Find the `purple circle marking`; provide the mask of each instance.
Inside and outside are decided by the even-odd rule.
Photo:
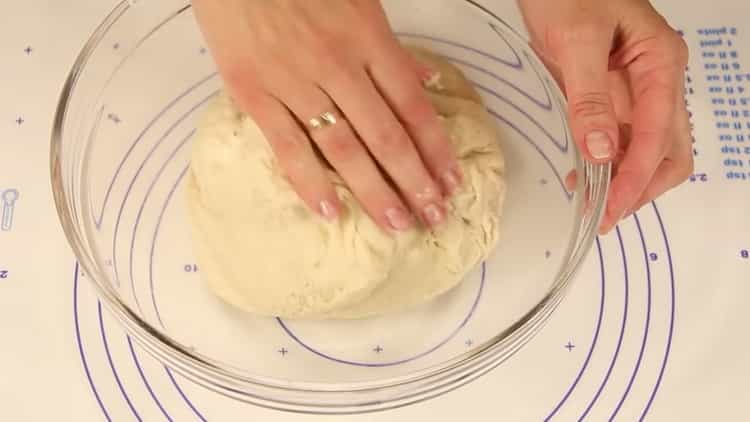
[[[281,318],[275,318],[283,330],[298,344],[312,353],[328,360],[343,364],[364,367],[383,367],[399,365],[419,359],[432,353],[446,344],[458,334],[462,328],[466,325],[473,315],[478,305],[482,295],[485,283],[486,265],[482,263],[481,279],[477,294],[468,313],[456,328],[451,332],[449,336],[427,350],[421,353],[411,357],[389,362],[374,363],[360,362],[338,358],[319,351],[301,340],[284,322]]]
[[[537,144],[523,131],[516,125],[507,119],[497,113],[493,109],[488,109],[489,113],[498,120],[504,123],[522,136],[527,142],[531,144],[544,159],[555,175],[558,182],[563,189],[563,194],[567,197],[568,201],[572,201],[574,194],[573,192],[568,192],[565,186],[565,184],[561,176],[549,158]]]
[[[161,177],[168,164],[174,157],[177,153],[195,133],[193,129],[177,146],[170,154],[158,171],[158,172],[149,187],[139,208],[133,227],[130,247],[129,264],[129,275],[132,293],[136,299],[135,302],[140,312],[143,313],[139,303],[135,289],[133,275],[134,248],[137,232],[145,206],[154,188]],[[160,324],[164,327],[161,317],[156,307],[154,307],[157,318]],[[150,282],[150,288],[152,292],[152,300],[153,298],[153,284],[151,279]],[[163,140],[163,138],[159,142],[160,144]]]
[[[162,414],[166,417],[168,421],[172,422],[173,420],[164,407],[160,401],[156,396],[150,384],[147,379],[141,366],[134,347],[132,342],[130,336],[126,336],[129,349],[132,359],[136,366],[138,372],[149,394],[152,398],[160,410]]]
[[[163,205],[160,211],[153,234],[149,258],[149,283],[153,307],[154,307],[160,325],[164,328],[165,326],[163,322],[155,296],[155,290],[153,278],[153,265],[155,249],[158,236],[165,212],[180,183],[186,174],[189,168],[187,165],[181,172],[171,188]]]
[[[149,280],[153,305],[158,315],[160,315],[154,292],[153,275],[153,269],[154,253],[159,232],[165,212],[179,185],[190,167],[186,166],[181,172],[169,192],[161,209],[153,235],[149,263]],[[178,383],[168,367],[164,365],[165,370],[171,382],[183,400],[192,411],[200,420],[206,422],[205,418],[184,392]],[[160,324],[162,319],[159,317]]]
[[[118,165],[105,193],[99,217],[94,222],[97,228],[101,226],[108,201],[115,183],[125,163],[128,159],[136,146],[153,126],[166,112],[177,104],[180,100],[184,98],[201,85],[218,74],[215,72],[200,80],[186,90],[165,106],[147,125],[134,141],[126,152]]]
[[[164,327],[156,300],[155,296],[153,278],[153,264],[156,242],[164,215],[169,204],[180,183],[190,167],[186,166],[181,172],[171,188],[163,204],[155,227],[151,246],[149,264],[149,281],[152,300],[152,304],[155,310],[158,319],[161,326]],[[177,381],[168,367],[164,365],[165,372],[174,387],[180,396],[196,417],[203,422],[207,420],[186,394]],[[179,148],[184,146],[186,142],[182,142]],[[148,198],[147,196],[144,200],[144,205]]]
[[[90,372],[80,334],[79,323],[78,300],[79,266],[76,261],[74,277],[74,317],[76,329],[76,335],[81,358],[88,381],[97,402],[105,417],[108,421],[112,420],[105,407],[97,390]],[[126,391],[114,366],[107,341],[106,332],[103,323],[101,308],[101,302],[97,302],[99,317],[99,324],[107,358],[114,377],[119,389],[137,420],[142,420],[134,407]],[[127,340],[131,348],[131,354],[138,371],[150,395],[167,419],[171,421],[172,419],[167,412],[151,388],[143,370],[133,350],[131,341],[128,335]],[[202,414],[187,396],[179,385],[167,366],[163,366],[170,381],[186,404],[201,421],[205,422],[206,418]],[[182,179],[187,169],[187,167],[181,174],[170,193],[162,210],[166,209],[169,200]]]
[[[578,420],[584,420],[600,396],[608,382],[619,355],[624,337],[624,334],[627,322],[629,295],[629,276],[627,258],[619,226],[618,225],[615,229],[621,253],[624,272],[624,308],[622,321],[616,348],[613,356],[605,376],[594,396],[581,416]]]
[[[398,32],[395,35],[407,38],[414,38],[427,40],[455,47],[460,48],[466,51],[470,51],[489,59],[515,69],[523,69],[523,64],[520,57],[510,43],[500,33],[494,26],[490,25],[494,32],[506,43],[513,53],[515,57],[515,62],[504,59],[487,52],[469,46],[464,44],[436,37],[414,33]]]
[[[507,104],[524,116],[535,126],[542,131],[545,135],[561,152],[566,153],[568,150],[568,146],[567,131],[565,143],[559,141],[535,118],[528,112],[495,90],[490,89],[475,82],[471,82],[482,90],[489,93],[497,99]],[[450,60],[456,61],[454,58]]]
[[[650,262],[643,232],[637,212],[633,216],[640,237],[647,274],[647,302],[646,317],[644,333],[637,360],[635,367],[628,382],[626,389],[610,417],[609,421],[612,421],[618,413],[631,390],[632,386],[640,368],[645,350],[649,332],[651,314],[652,298],[652,284],[651,277]]]
[[[145,167],[146,164],[153,154],[167,137],[190,115],[215,94],[212,94],[189,109],[186,113],[181,116],[172,124],[168,128],[158,142],[155,143],[137,169],[126,190],[116,217],[113,234],[112,249],[112,256],[113,268],[115,279],[119,282],[117,260],[117,243],[119,232],[119,228],[125,205],[129,198],[136,181]],[[134,299],[138,309],[142,313],[137,294],[135,292],[134,284],[131,276],[131,288],[133,292]],[[130,254],[132,261],[132,249],[131,247]]]
[[[103,321],[102,306],[98,300],[97,305],[99,324],[101,334],[101,338],[103,343],[106,356],[108,363],[120,392],[125,400],[128,407],[131,411],[136,419],[140,422],[142,419],[133,404],[122,383],[117,370],[112,359],[106,334]]]
[[[670,279],[671,298],[670,321],[667,344],[659,374],[653,390],[639,420],[642,421],[650,410],[652,406],[661,384],[668,360],[670,354],[673,336],[675,316],[675,284],[674,271],[671,250],[662,217],[654,200],[651,204],[656,215],[663,238],[668,260],[668,264]]]
[[[197,417],[203,422],[207,422],[207,420],[202,414],[194,405],[184,392],[177,382],[171,371],[168,367],[164,366],[166,373],[172,384],[175,388],[183,400]]]
[[[580,369],[573,382],[556,406],[544,420],[548,421],[561,409],[577,386],[580,380],[587,369],[594,351],[598,342],[604,311],[606,283],[604,261],[601,245],[598,236],[595,241],[598,254],[600,267],[601,287],[599,313],[592,341],[583,364]]]
[[[184,98],[207,81],[217,74],[213,73],[192,86],[173,100],[163,109],[155,117],[140,134],[132,144],[116,169],[115,173],[106,192],[99,219],[95,223],[98,229],[101,224],[108,200],[115,182],[129,156],[148,130],[170,109],[176,105],[179,101]],[[80,336],[78,313],[78,264],[76,262],[76,270],[74,282],[74,308],[76,328],[76,333],[79,346],[79,350],[88,380],[97,401],[101,409],[107,420],[111,419],[97,391],[89,370]],[[109,363],[118,386],[126,401],[129,407],[134,414],[137,420],[141,419],[131,402],[122,384],[112,361],[108,346],[106,342],[106,336],[100,314],[100,325],[102,332],[102,337],[105,342],[105,349]],[[184,393],[170,373],[169,369],[165,366],[170,379],[178,392],[200,420],[206,420]],[[137,368],[152,397],[160,409],[165,412],[164,408],[151,389],[149,384],[134,353],[133,358]],[[152,294],[152,301],[158,318],[161,324],[161,318],[153,294],[153,281],[151,267],[150,269],[150,283]],[[169,132],[177,125],[173,125],[167,132],[158,142],[157,146],[163,142]],[[142,164],[143,165],[153,153],[156,148],[155,146],[149,153],[147,157]],[[155,179],[149,189],[149,194],[156,182]],[[160,176],[166,164],[158,171]],[[195,109],[197,106],[183,116],[183,118]],[[138,302],[137,295],[133,294],[137,304]],[[137,176],[136,175],[130,185],[131,189],[134,181]],[[174,188],[170,193],[170,199],[174,191]],[[166,412],[164,416],[171,420]],[[124,206],[125,201],[123,201],[120,211]],[[113,266],[116,272],[116,266],[113,261]],[[101,302],[98,305],[101,313]],[[180,144],[180,147],[184,145],[185,141]],[[184,175],[184,171],[180,178],[181,180]],[[203,104],[208,98],[200,103]],[[129,336],[127,341],[131,342]],[[177,150],[173,151],[174,156]],[[175,184],[175,188],[179,181]],[[133,234],[135,237],[135,229]]]
[[[78,301],[79,271],[79,265],[77,261],[74,268],[73,287],[73,309],[75,328],[76,341],[83,368],[90,387],[97,403],[107,421],[111,422],[112,420],[101,398],[93,380],[84,349],[80,329]]]

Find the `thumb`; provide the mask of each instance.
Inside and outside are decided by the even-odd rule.
[[[615,157],[618,145],[618,126],[608,84],[609,59],[612,43],[612,34],[598,32],[590,28],[581,30],[578,35],[567,37],[566,41],[558,50],[557,58],[561,70],[569,108],[569,118],[574,137],[584,157],[593,162],[600,163],[608,162]]]

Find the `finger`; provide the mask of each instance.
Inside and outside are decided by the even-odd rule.
[[[416,61],[397,44],[393,43],[388,50],[379,55],[380,59],[371,64],[369,71],[372,80],[413,141],[423,161],[433,178],[440,181],[443,191],[447,194],[452,194],[461,186],[462,178],[455,152],[435,109],[424,90],[418,75],[414,75],[412,62]]]
[[[692,173],[693,166],[692,161],[688,162],[678,162],[670,160],[665,160],[659,167],[655,173],[653,180],[645,190],[640,198],[632,208],[626,213],[625,217],[629,216],[641,209],[644,205],[648,203],[684,182]]]
[[[646,129],[639,130],[634,128],[634,137],[628,148],[622,161],[618,166],[617,171],[612,181],[610,189],[606,215],[602,223],[602,232],[608,232],[620,220],[627,215],[648,186],[664,157],[663,140],[672,135],[664,131],[657,131]]]
[[[613,29],[605,25],[593,24],[584,24],[576,27],[555,37],[550,41],[561,71],[568,101],[570,122],[574,137],[584,156],[591,162],[602,163],[611,161],[617,149],[618,137],[618,128],[613,106],[609,91],[609,58],[613,37]]]
[[[627,148],[630,143],[632,130],[632,125],[628,123],[621,123],[619,126],[619,136],[618,149],[613,158],[613,175],[616,175],[619,167],[619,163],[624,156]],[[578,180],[578,174],[576,170],[571,170],[566,176],[565,181],[565,187],[570,191],[574,191]]]
[[[350,67],[349,69],[340,69],[335,77],[323,81],[322,87],[344,112],[357,133],[380,165],[398,188],[404,198],[426,226],[437,226],[445,220],[444,200],[441,187],[436,183],[425,165],[416,147],[406,131],[388,106],[363,68]],[[422,109],[418,113],[426,113]]]
[[[322,91],[312,84],[298,83],[290,81],[284,84],[289,90],[284,97],[287,105],[308,130],[310,136],[330,164],[347,184],[368,214],[379,226],[387,230],[406,231],[413,227],[412,217],[407,208],[396,192],[388,183],[362,143],[358,138],[350,125],[337,110],[331,99]],[[317,129],[310,127],[309,120],[326,112],[332,112],[336,118],[335,124]]]
[[[662,162],[655,172],[653,180],[644,191],[640,198],[632,208],[626,213],[625,218],[640,210],[643,206],[681,184],[692,175],[694,166],[691,153],[687,156],[677,160],[668,159]]]
[[[621,162],[630,143],[632,130],[632,126],[626,122],[619,125],[619,135],[618,150],[614,156],[612,170],[612,177],[616,177],[619,169],[619,163]],[[578,181],[578,172],[575,170],[571,170],[567,175],[565,179],[566,188],[570,191],[575,191]],[[604,234],[610,230],[613,225],[610,219],[608,219],[606,213],[607,209],[605,207],[605,215],[600,225],[600,233]],[[591,207],[590,200],[587,187],[586,203],[584,205],[584,209],[587,213]]]
[[[323,165],[316,155],[308,138],[297,122],[284,105],[270,95],[266,94],[237,96],[241,108],[245,109],[253,118],[270,145],[278,161],[280,167],[293,188],[304,202],[313,210],[329,220],[335,220],[341,213],[341,204],[332,184],[328,178]]]
[[[633,126],[632,139],[626,150],[622,161],[618,163],[616,173],[612,181],[606,216],[603,222],[604,232],[608,231],[624,216],[630,213],[632,208],[650,183],[654,176],[657,169],[665,156],[665,146],[675,137],[670,128],[661,127],[649,123],[644,116],[637,116],[644,112],[636,109],[635,122]],[[661,105],[668,113],[670,100],[664,101],[664,93],[659,89],[655,89],[652,93],[641,96],[635,106],[639,106],[638,102],[648,102],[657,106]],[[642,110],[644,105],[640,104]]]
[[[689,178],[694,173],[694,159],[692,149],[691,129],[687,110],[684,104],[683,95],[679,95],[676,116],[677,121],[676,126],[680,128],[679,136],[665,159],[658,167],[651,182],[647,187],[634,207],[633,206],[627,214],[631,214],[641,208],[647,203],[653,200],[679,185]]]
[[[685,143],[689,149],[689,141],[684,134],[690,132],[682,94],[683,88],[683,72],[686,60],[679,48],[666,40],[663,45],[658,44],[634,60],[628,68],[634,99],[632,131],[632,140],[613,180],[608,211],[609,224],[615,224],[621,215],[629,214],[647,189],[662,161],[672,149]]]
[[[576,189],[578,181],[578,172],[575,170],[571,170],[566,176],[564,182],[567,190],[573,193]]]

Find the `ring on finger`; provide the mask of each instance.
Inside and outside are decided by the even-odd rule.
[[[326,111],[308,120],[308,123],[311,129],[316,130],[335,125],[340,120],[344,118],[338,113],[333,111]]]

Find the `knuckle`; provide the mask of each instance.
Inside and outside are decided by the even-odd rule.
[[[679,68],[685,68],[688,64],[690,53],[689,48],[684,38],[671,28],[664,30],[662,35],[658,37],[658,41],[655,41],[655,45],[659,51],[663,53],[667,59],[672,62]]]
[[[694,162],[691,157],[681,161],[676,165],[676,175],[679,180],[677,181],[680,183],[688,179],[693,174],[695,169]]]
[[[667,157],[673,152],[674,148],[671,142],[669,142],[669,139],[674,139],[670,137],[673,135],[666,131],[664,131],[659,137],[661,141],[658,146],[657,151],[660,157]]]
[[[277,131],[272,133],[267,136],[279,161],[283,163],[294,161],[305,152],[304,141],[297,135],[280,132]]]
[[[239,59],[219,66],[223,78],[228,86],[239,92],[256,91],[262,83],[262,73],[251,61]]]
[[[592,92],[579,95],[571,98],[569,102],[571,110],[571,114],[576,118],[587,119],[587,118],[607,116],[609,115],[612,109],[609,94],[605,92]]]
[[[342,52],[347,50],[343,48],[331,48],[334,46],[343,46],[347,42],[339,36],[331,33],[318,33],[308,41],[309,43],[308,50],[310,55],[310,59],[313,60],[320,72],[326,72],[339,70],[346,67],[346,55]]]
[[[436,112],[430,103],[421,95],[417,93],[412,93],[403,100],[400,105],[399,108],[407,125],[408,125],[414,129],[419,130],[436,123]]]
[[[370,140],[371,147],[382,155],[388,157],[395,157],[404,154],[408,148],[410,141],[398,123],[394,121],[395,122],[382,124],[374,130],[373,136]]]
[[[686,42],[683,37],[676,33],[673,34],[675,39],[674,44],[675,46],[674,51],[675,57],[678,63],[681,67],[685,67],[688,65],[690,54],[689,48]]]
[[[222,71],[223,77],[227,82],[229,84],[235,85],[239,83],[243,83],[247,78],[247,69],[243,66],[235,64],[231,64],[223,67]]]
[[[323,140],[319,141],[320,146],[330,158],[333,161],[341,162],[344,161],[352,161],[360,152],[360,148],[357,139],[350,135],[346,134],[330,134]]]
[[[595,19],[589,19],[577,23],[561,27],[558,29],[550,30],[547,35],[547,42],[549,47],[556,51],[576,45],[589,44],[600,42],[603,35],[610,33],[610,26],[605,20]]]
[[[235,88],[236,89],[241,89],[245,83],[246,79],[246,75],[240,67],[236,66],[230,66],[223,69],[222,74],[223,79],[226,81],[227,85]]]

